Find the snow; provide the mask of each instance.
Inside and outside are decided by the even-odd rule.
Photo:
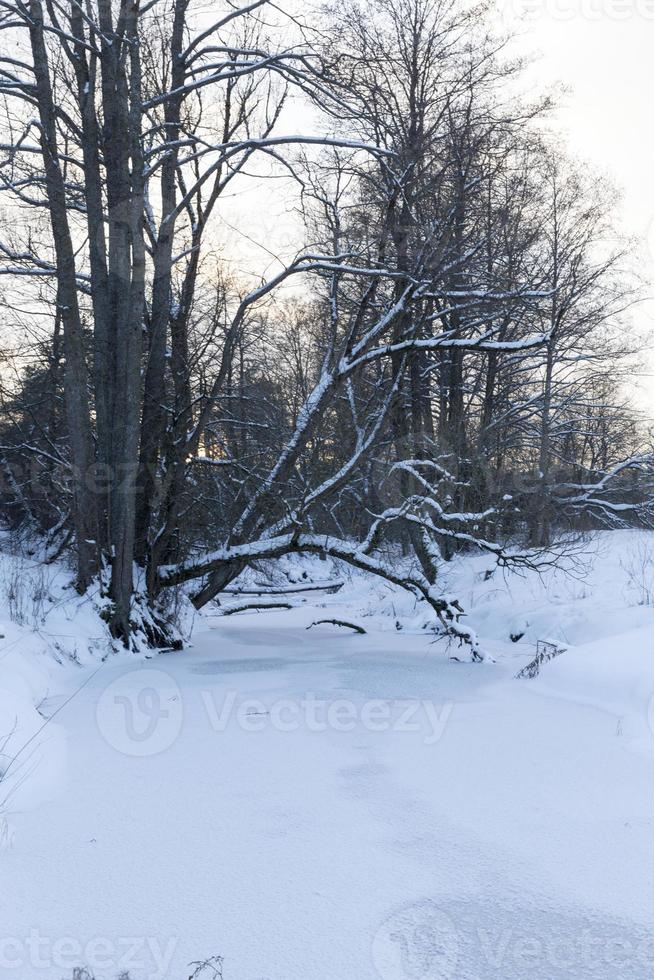
[[[35,559],[20,557],[5,552],[0,554],[0,774],[4,777],[0,785],[0,840],[10,832],[6,814],[33,808],[57,795],[64,781],[66,759],[65,730],[55,723],[44,726],[51,697],[68,692],[79,676],[83,682],[111,648],[92,596],[78,597],[72,588],[71,575],[65,569],[41,564]]]
[[[345,567],[309,558],[279,562],[286,582],[346,578],[338,593],[289,593],[293,609],[222,617],[216,606],[196,624],[192,649],[153,657],[108,656],[92,597],[72,597],[61,569],[47,586],[55,601],[20,627],[5,617],[0,644],[0,721],[20,720],[15,745],[59,713],[36,737],[29,767],[6,807],[13,836],[0,853],[0,966],[16,980],[61,980],[86,961],[98,980],[113,980],[125,969],[134,980],[187,980],[190,962],[221,954],[225,980],[525,980],[648,978],[654,973],[654,941],[650,926],[654,900],[654,710],[654,607],[639,604],[648,584],[647,547],[654,553],[654,534],[620,531],[596,535],[566,575],[548,570],[541,577],[494,572],[491,556],[469,557],[446,568],[443,585],[473,611],[468,619],[497,662],[453,663],[450,650],[422,628],[429,618],[416,598]],[[531,682],[514,678],[546,637],[568,647]],[[327,625],[306,629],[315,619],[342,618],[364,626],[365,636]],[[237,594],[221,601],[226,606],[244,601]],[[250,584],[268,575],[248,572]]]

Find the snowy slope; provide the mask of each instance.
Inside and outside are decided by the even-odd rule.
[[[295,596],[293,610],[206,617],[197,626],[192,650],[147,659],[109,657],[103,664],[92,643],[91,613],[83,629],[85,666],[57,667],[47,652],[26,646],[21,663],[0,649],[0,676],[27,705],[51,686],[43,715],[61,708],[54,724],[46,726],[48,753],[25,781],[40,788],[34,799],[12,808],[13,844],[0,853],[0,967],[19,980],[60,980],[85,961],[99,980],[112,980],[128,968],[133,980],[187,980],[189,962],[214,954],[224,956],[224,980],[481,980],[650,978],[654,971],[654,943],[649,932],[654,900],[654,746],[648,711],[654,684],[654,609],[638,604],[642,590],[634,575],[634,555],[648,538],[620,532],[595,539],[595,562],[585,582],[549,573],[544,579],[485,577],[489,560],[469,558],[448,570],[449,585],[476,607],[470,618],[497,662],[479,665],[454,663],[447,648],[419,630],[422,614],[412,598],[353,575],[338,594]],[[535,639],[549,636],[569,646],[535,681],[517,681],[514,674],[533,656]],[[318,618],[350,618],[366,627],[365,637],[329,626],[305,628]],[[23,626],[22,640],[36,643],[34,632]],[[525,630],[517,644],[508,636]]]
[[[59,792],[64,781],[66,760],[65,729],[55,722],[45,723],[76,686],[88,679],[112,649],[93,594],[81,597],[73,590],[71,573],[63,565],[47,566],[31,558],[2,551],[0,555],[0,776],[0,837],[9,833],[11,812],[37,806]]]

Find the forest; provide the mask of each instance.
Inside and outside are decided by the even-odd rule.
[[[10,980],[652,980],[654,973],[654,267],[653,4],[606,0],[0,0],[0,977]]]
[[[0,424],[1,508],[10,528],[48,561],[71,560],[80,595],[94,583],[105,598],[103,613],[114,637],[129,647],[137,636],[158,647],[177,642],[171,595],[182,588],[198,609],[215,599],[248,567],[293,553],[332,557],[406,588],[429,606],[437,629],[480,657],[462,602],[441,586],[441,571],[458,553],[486,553],[505,568],[534,568],[556,561],[556,546],[587,530],[650,526],[653,514],[651,433],[633,396],[632,380],[647,339],[633,317],[644,292],[633,247],[615,221],[615,194],[606,178],[572,157],[557,133],[552,98],[527,84],[524,66],[486,8],[443,0],[341,0],[309,13],[264,1],[195,7],[191,0],[1,0],[0,287],[3,343]],[[246,245],[247,263],[229,254],[235,233]],[[280,236],[273,217],[284,212],[295,235]]]

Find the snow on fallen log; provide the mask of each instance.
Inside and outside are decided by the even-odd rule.
[[[323,620],[315,621],[305,628],[308,630],[317,625],[332,625],[344,628],[348,628],[361,635],[366,635],[366,630],[362,627],[356,624],[347,621],[335,619],[325,619]]]
[[[334,594],[344,587],[344,581],[331,581],[323,583],[308,583],[305,585],[298,585],[277,587],[272,584],[269,586],[234,588],[227,588],[221,591],[221,595],[250,595],[254,596],[273,595],[288,595],[306,592],[320,591],[324,591],[330,594]]]
[[[243,612],[254,611],[260,611],[274,609],[290,609],[295,608],[289,603],[283,603],[250,603],[224,608],[220,612],[220,616],[228,616]]]

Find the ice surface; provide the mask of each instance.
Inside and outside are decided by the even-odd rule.
[[[634,535],[620,532],[596,539],[594,565],[585,579],[483,577],[490,559],[467,559],[447,569],[448,588],[458,592],[497,663],[455,664],[447,648],[419,629],[424,615],[412,597],[355,575],[338,595],[312,596],[291,610],[205,618],[198,623],[192,649],[147,660],[124,656],[101,662],[92,649],[93,620],[81,613],[77,647],[82,666],[57,666],[36,632],[8,624],[0,665],[5,723],[14,709],[28,738],[44,719],[32,705],[44,697],[43,716],[62,709],[36,740],[41,752],[9,805],[12,843],[0,852],[0,958],[6,975],[21,980],[63,980],[83,960],[94,966],[96,980],[111,980],[128,967],[133,980],[187,980],[189,962],[215,953],[224,956],[224,980],[584,980],[649,979],[654,973],[654,740],[650,699],[654,693],[654,609],[639,605],[633,572]],[[535,681],[517,681],[514,673],[533,657],[535,640],[549,635],[570,645]],[[366,636],[304,627],[327,614],[363,623]],[[513,644],[508,634],[525,630],[525,637]]]

